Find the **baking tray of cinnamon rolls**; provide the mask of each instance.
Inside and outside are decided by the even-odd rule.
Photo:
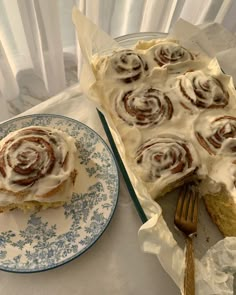
[[[196,182],[209,214],[223,236],[236,236],[236,114],[236,94],[232,78],[222,71],[216,59],[210,58],[203,53],[185,47],[176,40],[170,39],[139,40],[131,49],[122,48],[103,55],[99,54],[94,55],[91,62],[92,68],[96,80],[90,92],[99,99],[102,122],[106,130],[111,131],[110,138],[114,142],[128,175],[135,190],[137,199],[146,215],[145,198],[157,201],[164,198],[167,193],[192,180]]]

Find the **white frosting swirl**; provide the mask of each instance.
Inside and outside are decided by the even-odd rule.
[[[105,57],[98,62],[95,66],[95,71],[97,71],[109,80],[114,80],[118,82],[122,82],[128,84],[141,79],[145,76],[148,70],[148,66],[145,60],[141,54],[139,54],[132,50],[122,50],[116,52],[109,56]]]
[[[158,44],[152,47],[148,53],[150,54],[150,51],[153,55],[153,58],[157,64],[161,67],[164,66],[171,64],[181,63],[182,62],[191,61],[195,59],[195,57],[191,52],[180,45],[178,43],[165,41],[166,42],[161,42]]]
[[[187,105],[188,108],[191,104],[199,108],[223,108],[228,104],[229,100],[229,93],[225,90],[223,85],[219,79],[210,75],[205,74],[203,71],[194,71],[192,72],[188,72],[184,75],[179,78],[179,85],[183,100],[183,104]]]
[[[193,147],[190,148],[188,143],[177,137],[173,135],[171,136],[160,136],[157,138],[150,139],[140,146],[137,152],[136,159],[137,164],[141,166],[140,174],[144,181],[151,182],[155,181],[163,175],[179,173],[185,173],[187,170],[188,172],[197,168],[192,166],[193,162],[193,157],[190,151]]]
[[[0,190],[11,193],[17,197],[30,195],[35,199],[42,197],[58,187],[71,176],[72,171],[74,170],[76,149],[74,139],[62,131],[47,127],[37,126],[32,126],[21,129],[11,133],[4,138],[0,143]],[[45,197],[45,201],[50,198]]]
[[[119,117],[129,125],[133,126],[134,124],[138,127],[144,127],[146,128],[155,125],[160,125],[163,121],[171,119],[173,112],[173,106],[171,101],[166,94],[156,88],[152,87],[148,88],[139,87],[133,91],[129,91],[116,97],[115,102],[115,108],[117,113]]]
[[[143,143],[138,149],[136,155],[136,162],[137,172],[143,181],[148,183],[152,196],[161,195],[161,190],[164,188],[168,188],[168,186],[175,187],[177,183],[193,175],[198,169],[200,164],[199,163],[197,154],[192,144],[179,137],[172,134],[162,134],[157,137],[152,138]]]
[[[199,115],[194,124],[195,137],[201,148],[201,160],[208,168],[207,178],[202,183],[201,188],[204,194],[219,193],[223,192],[224,196],[227,191],[233,198],[236,204],[236,117],[233,116],[234,111],[228,112],[221,110],[208,110]]]
[[[219,155],[225,155],[233,157],[236,157],[236,117],[228,115],[223,112],[209,112],[201,114],[195,123],[195,134],[198,141],[203,148],[207,150],[209,154],[214,155],[218,154]]]

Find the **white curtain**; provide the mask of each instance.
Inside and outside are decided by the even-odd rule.
[[[71,18],[72,7],[75,5],[97,25],[114,37],[136,32],[155,31],[168,32],[172,26],[180,17],[194,24],[217,22],[221,23],[232,32],[236,32],[236,21],[235,17],[236,7],[236,1],[230,0],[110,0],[0,0],[0,121],[7,119],[58,93],[77,81],[77,68],[81,59],[77,45],[75,33]]]

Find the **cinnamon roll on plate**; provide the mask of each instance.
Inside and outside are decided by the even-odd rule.
[[[0,211],[2,212],[18,208],[25,211],[45,208],[62,206],[71,196],[77,172],[75,166],[76,148],[74,139],[66,133],[59,130],[48,127],[38,126],[32,126],[23,128],[10,133],[0,141]]]

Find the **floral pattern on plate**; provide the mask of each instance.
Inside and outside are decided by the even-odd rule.
[[[34,213],[24,213],[18,210],[0,214],[0,269],[13,272],[22,272],[27,273],[41,271],[51,269],[70,261],[83,253],[95,243],[107,227],[112,217],[115,210],[118,198],[119,188],[119,181],[117,167],[111,151],[106,144],[98,134],[87,126],[77,121],[63,116],[42,114],[43,115],[33,115],[17,118],[0,125],[0,138],[2,138],[12,131],[25,127],[33,125],[38,126],[47,126],[54,127],[68,133],[76,139],[76,144],[78,152],[77,161],[76,165],[78,170],[74,193],[71,201],[60,208],[41,211]]]

